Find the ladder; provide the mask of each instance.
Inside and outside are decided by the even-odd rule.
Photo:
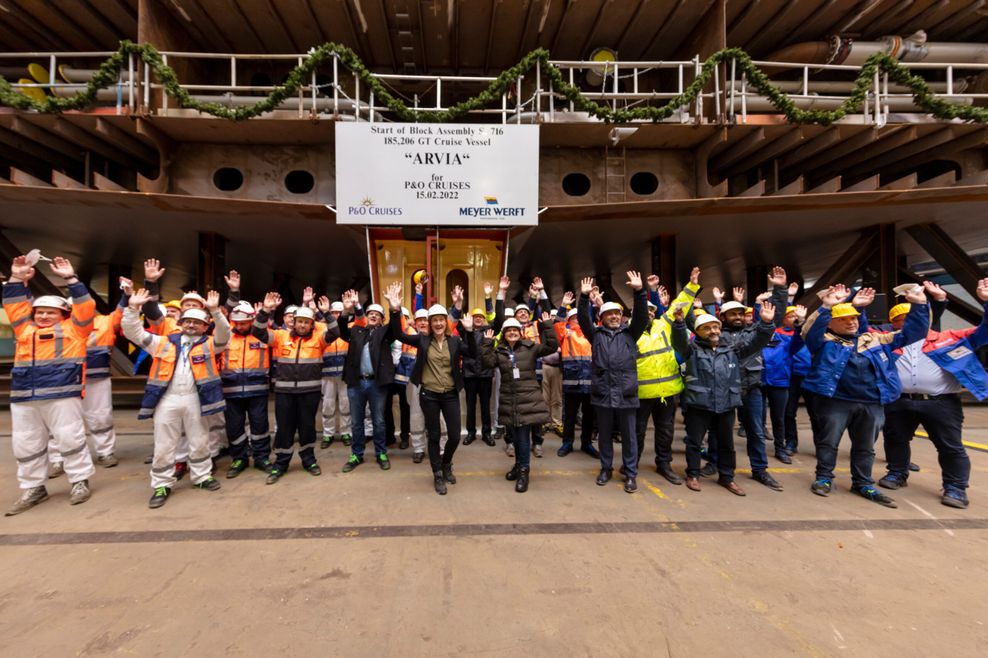
[[[609,147],[605,147],[605,179],[606,203],[617,203],[626,201],[626,167],[625,148],[611,150]]]

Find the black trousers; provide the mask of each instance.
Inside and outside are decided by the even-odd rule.
[[[814,436],[818,432],[814,406],[815,395],[802,389],[802,384],[804,376],[793,374],[790,379],[790,384],[785,411],[785,441],[787,447],[798,447],[799,442],[798,437],[797,421],[798,403],[801,396],[803,398]]]
[[[784,450],[786,437],[785,414],[787,408],[789,393],[789,387],[761,386],[771,424],[771,431],[775,452],[778,453]]]
[[[733,481],[736,464],[736,456],[733,438],[733,431],[735,419],[735,408],[719,414],[711,411],[688,406],[685,413],[687,473],[688,477],[700,477],[700,451],[704,437],[707,433],[716,434],[717,465],[720,479],[724,481]]]
[[[396,426],[393,411],[393,401],[396,396],[398,398],[399,404],[401,438],[408,441],[410,434],[410,410],[405,393],[406,389],[406,385],[393,383],[387,386],[387,395],[385,401],[385,437],[387,442],[393,442]]]
[[[277,425],[275,440],[275,467],[282,472],[286,471],[292,458],[295,435],[298,434],[299,452],[303,467],[307,468],[316,463],[314,448],[316,438],[315,419],[321,403],[321,392],[317,391],[299,394],[275,393],[275,409]]]
[[[654,426],[654,438],[655,460],[656,465],[670,464],[672,460],[672,447],[674,432],[675,413],[677,409],[676,396],[665,398],[640,398],[636,421],[636,429],[639,463],[644,450],[648,422],[650,417]]]
[[[446,393],[435,393],[422,388],[420,392],[420,405],[423,413],[426,429],[430,464],[434,473],[442,470],[442,466],[451,464],[453,456],[460,442],[461,425],[460,420],[461,414],[459,396],[458,392],[454,390]],[[441,456],[440,454],[441,429],[440,420],[440,413],[445,420],[447,432],[447,441]]]
[[[578,413],[582,413],[581,436],[581,447],[591,446],[593,441],[593,432],[595,420],[595,412],[588,393],[573,393],[563,392],[563,433],[562,438],[564,443],[573,444],[575,437],[575,426]]]
[[[230,446],[231,460],[247,459],[248,453],[257,462],[266,462],[270,459],[271,443],[267,410],[268,394],[246,397],[235,397],[227,398],[224,412],[227,436]],[[247,432],[247,422],[249,422],[250,432]]]
[[[637,450],[637,441],[635,432],[636,424],[636,408],[621,408],[597,407],[595,410],[599,431],[598,451],[599,450],[602,469],[611,470],[613,465],[614,449],[611,437],[613,431],[619,431],[622,439],[622,461],[627,474],[632,477],[637,476],[638,455]]]
[[[464,377],[464,384],[466,407],[466,428],[468,436],[476,436],[476,411],[478,396],[480,405],[482,430],[482,436],[486,437],[491,435],[491,410],[490,406],[493,377]]]
[[[971,465],[962,440],[963,411],[959,395],[929,400],[914,400],[904,397],[885,407],[884,444],[888,470],[904,479],[909,475],[908,467],[911,457],[910,443],[919,425],[923,426],[938,452],[938,459],[942,472],[943,486],[966,490],[969,481]]]

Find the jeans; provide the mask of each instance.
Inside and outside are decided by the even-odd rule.
[[[833,480],[839,442],[846,429],[851,441],[851,467],[852,487],[856,489],[873,484],[872,471],[875,456],[874,447],[879,431],[884,423],[885,414],[882,404],[834,399],[820,396],[814,402],[818,432],[813,433],[817,459],[816,474],[817,479]]]
[[[225,412],[227,437],[230,445],[230,455],[232,460],[245,460],[248,456],[248,447],[251,456],[257,464],[269,461],[271,449],[268,416],[268,395],[264,394],[247,397],[226,398]],[[248,421],[251,433],[246,432]]]
[[[444,393],[436,393],[422,388],[420,392],[420,404],[425,421],[428,443],[428,451],[430,464],[434,473],[451,464],[453,456],[460,442],[460,404],[458,391],[454,390]],[[441,438],[440,413],[445,420],[447,431],[447,440],[444,449],[441,445]]]
[[[299,394],[275,393],[275,407],[277,427],[275,439],[275,467],[285,473],[291,460],[296,432],[298,433],[299,453],[304,469],[316,464],[314,449],[316,438],[315,417],[320,408],[321,396],[319,391]]]
[[[523,425],[516,427],[508,427],[506,432],[512,436],[512,442],[515,447],[515,465],[520,466],[529,467],[531,456],[531,435],[532,425]]]
[[[623,408],[595,407],[595,414],[597,421],[599,434],[598,449],[600,454],[601,466],[603,470],[611,470],[613,466],[614,449],[613,445],[612,434],[615,429],[620,431],[622,440],[622,460],[628,477],[637,477],[638,449],[636,433],[636,408]]]
[[[667,398],[642,398],[637,412],[636,429],[639,462],[644,450],[648,422],[651,417],[654,427],[654,438],[655,460],[656,465],[670,464],[672,460],[672,447],[674,432],[675,413],[677,409],[675,396]]]
[[[785,443],[788,448],[798,448],[797,412],[799,399],[802,395],[810,421],[812,431],[815,436],[817,432],[813,403],[815,398],[814,394],[802,389],[802,384],[804,376],[793,374],[790,379],[790,384],[785,412]]]
[[[719,414],[708,410],[687,406],[685,415],[687,475],[693,477],[700,477],[700,451],[705,433],[717,434],[717,440],[711,445],[711,450],[716,446],[717,457],[716,462],[720,480],[726,482],[733,481],[736,465],[736,456],[733,438],[733,431],[736,414],[734,409]]]
[[[924,427],[937,450],[944,488],[967,489],[971,467],[970,461],[962,441],[963,410],[959,396],[927,400],[914,400],[902,398],[885,407],[884,444],[889,473],[907,479],[909,472],[908,466],[911,456],[910,442],[920,424]]]
[[[753,474],[764,472],[768,466],[763,422],[764,414],[764,401],[761,386],[755,386],[747,390],[742,396],[742,405],[738,411],[745,430],[747,443],[747,452]],[[718,452],[720,448],[719,444],[724,442],[733,444],[733,435],[726,435],[726,441],[722,441],[722,435],[717,431]]]
[[[575,428],[577,415],[582,411],[581,437],[581,447],[587,447],[592,446],[595,414],[593,405],[591,403],[589,393],[563,393],[563,430],[562,439],[564,444],[574,444]]]
[[[375,449],[375,456],[386,454],[385,435],[385,417],[384,408],[387,391],[386,387],[377,385],[373,379],[360,379],[356,385],[348,387],[347,392],[350,405],[353,431],[351,448],[353,455],[362,458],[364,454],[366,441],[364,424],[365,418],[365,407],[369,402],[373,429],[373,441]]]
[[[478,398],[480,405],[482,429],[482,437],[488,437],[492,434],[491,421],[491,408],[490,408],[493,377],[464,377],[464,383],[466,410],[466,428],[468,436],[476,436],[476,410]]]
[[[775,454],[785,450],[785,415],[789,394],[789,387],[762,386],[763,395],[767,402],[768,414],[770,419]],[[764,426],[764,412],[763,414],[763,428]]]
[[[393,383],[386,387],[387,394],[384,406],[385,418],[385,433],[386,441],[393,441],[396,427],[393,412],[393,401],[396,396],[399,402],[400,424],[400,435],[403,440],[408,440],[410,433],[410,409],[405,394],[406,385]]]

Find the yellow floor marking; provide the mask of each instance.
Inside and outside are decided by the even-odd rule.
[[[984,444],[976,442],[963,440],[961,441],[964,446],[986,451],[988,451],[988,444]],[[929,439],[930,438],[927,432],[919,430],[915,431],[915,435],[920,437]]]

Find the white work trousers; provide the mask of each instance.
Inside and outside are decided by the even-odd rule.
[[[228,441],[226,433],[226,421],[225,414],[221,412],[219,413],[210,415],[206,420],[209,428],[209,439],[208,444],[210,457],[214,458],[218,457],[221,448],[228,445]]]
[[[111,379],[107,377],[98,379],[87,379],[85,386],[85,396],[82,401],[84,421],[91,437],[94,450],[97,456],[108,456],[114,452],[116,439],[113,422],[112,391]]]
[[[322,418],[323,434],[327,436],[338,436],[351,433],[351,418],[346,384],[341,377],[322,377]]]
[[[90,478],[94,473],[93,461],[87,446],[81,397],[11,403],[10,407],[12,428],[12,451],[18,465],[18,479],[21,490],[42,486],[47,480],[48,461],[47,457],[49,436],[52,437],[60,452],[69,482],[74,483]]]
[[[202,416],[199,399],[196,392],[186,393],[165,392],[154,411],[154,453],[151,471],[151,487],[173,487],[176,481],[175,474],[176,453],[184,433],[189,449],[189,465],[192,483],[197,484],[207,479],[211,474],[212,463],[209,452],[209,423],[212,418]]]

